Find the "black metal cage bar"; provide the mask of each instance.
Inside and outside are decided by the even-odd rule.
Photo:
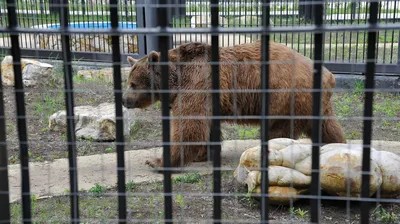
[[[4,103],[3,96],[4,98],[3,89],[2,76],[0,70],[0,181],[0,219],[0,223],[9,223],[10,217],[9,194],[8,168],[8,155],[7,151],[6,130],[6,123]]]
[[[69,23],[69,0],[63,0],[60,6],[60,18],[61,30],[67,31],[66,33],[61,35],[63,58],[65,101],[67,118],[67,138],[69,167],[70,179],[70,200],[71,206],[70,210],[71,214],[71,223],[79,223],[79,191],[78,186],[77,153],[76,143],[75,126],[74,103],[73,80],[73,73],[71,52],[70,41],[70,36],[68,35]]]
[[[162,113],[163,142],[163,168],[162,166],[164,177],[164,207],[165,223],[173,223],[172,208],[172,195],[171,164],[171,160],[170,145],[168,144],[170,141],[170,108],[169,95],[168,91],[164,91],[166,92],[161,93]],[[161,90],[169,90],[169,64],[167,63],[169,60],[168,53],[170,36],[167,34],[158,37],[158,42],[160,50],[160,54],[161,78]],[[167,1],[161,1],[158,8],[158,23],[159,27],[163,30],[167,29],[168,25],[170,8]]]
[[[315,197],[311,201],[311,223],[319,223],[320,215],[320,200],[318,196],[320,196],[320,177],[319,179],[320,171],[319,173],[320,165],[320,154],[321,132],[321,107],[322,95],[321,91],[322,83],[322,76],[323,52],[323,46],[324,32],[318,33],[320,32],[314,34],[315,45],[314,50],[314,65],[313,92],[312,113],[315,118],[312,121],[312,172],[311,195]],[[318,0],[313,2],[315,11],[315,15],[314,20],[317,27],[323,26],[323,0]]]
[[[19,38],[19,34],[10,34],[13,62],[13,66],[15,81],[15,90],[17,109],[18,134],[19,140],[22,183],[21,193],[22,197],[23,223],[31,223],[31,206],[30,189],[29,166],[28,143],[25,105],[24,90],[22,75],[21,59]],[[18,27],[18,18],[16,12],[16,0],[7,0],[8,17],[9,25],[9,29],[14,29]]]
[[[119,223],[126,223],[127,214],[126,203],[125,173],[124,138],[124,117],[123,113],[122,106],[121,66],[120,41],[120,35],[112,35],[112,50],[113,72],[114,89],[115,99],[116,130],[116,139],[117,161],[118,189],[118,201]],[[118,12],[118,0],[110,0],[110,9],[111,25],[112,29],[118,29],[119,25]]]
[[[370,190],[371,152],[372,128],[372,122],[371,118],[373,117],[373,98],[375,82],[375,71],[376,55],[377,32],[373,31],[368,31],[368,41],[367,56],[366,69],[365,92],[364,117],[363,125],[364,123],[363,132],[363,140],[362,177],[362,188],[361,197],[366,198],[370,197]],[[376,25],[378,17],[378,2],[374,1],[370,3],[369,14],[369,22],[371,26]],[[361,201],[361,223],[369,223],[369,202],[364,200],[365,201]]]
[[[214,197],[213,195],[214,202],[213,213],[214,223],[221,223],[221,195],[220,197],[221,189],[221,151],[220,140],[221,130],[220,121],[217,117],[221,115],[220,102],[220,95],[218,91],[214,91],[212,94],[212,112],[213,120],[212,118],[211,137],[211,142],[213,143],[211,147],[211,151],[213,155],[213,189]],[[211,55],[212,69],[211,67],[212,79],[212,90],[220,90],[220,79],[219,72],[220,68],[219,63],[219,36],[215,34],[211,36],[211,44],[212,50]],[[210,0],[211,14],[211,23],[213,30],[219,26],[219,9],[218,0]]]
[[[269,120],[265,118],[267,118],[269,114],[269,107],[270,97],[269,92],[266,91],[262,93],[261,108],[261,154],[261,195],[261,223],[268,223],[269,219],[269,202],[268,198],[269,188],[269,177],[268,173],[269,159],[268,157],[269,153],[268,145],[269,135]],[[269,75],[270,71],[269,66],[269,46],[270,38],[269,34],[262,34],[262,44],[261,77],[261,89],[269,89]],[[262,26],[268,28],[269,28],[270,24],[270,0],[262,0]]]

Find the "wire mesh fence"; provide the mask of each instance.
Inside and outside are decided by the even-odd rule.
[[[7,223],[174,223],[178,222],[197,223],[398,223],[400,218],[400,153],[400,97],[398,88],[399,62],[399,13],[397,1],[291,1],[219,0],[123,1],[116,0],[56,1],[7,0],[1,2],[2,61],[0,83],[0,223]],[[336,72],[363,73],[344,85]],[[390,76],[382,82],[381,76]]]

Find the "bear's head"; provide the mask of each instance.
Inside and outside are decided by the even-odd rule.
[[[139,108],[143,109],[160,100],[160,95],[153,90],[160,90],[161,86],[161,67],[158,62],[160,61],[160,54],[155,51],[151,51],[149,54],[139,59],[135,59],[129,56],[128,55],[127,60],[131,66],[130,72],[127,82],[127,88],[123,96],[123,105],[127,108]],[[205,62],[208,60],[211,46],[203,43],[193,42],[195,43],[187,43],[168,51],[168,59],[170,63],[169,68],[169,88],[170,90],[182,88],[182,85],[188,84],[189,81],[197,78],[192,76],[196,71],[203,67],[208,65],[204,64],[201,66],[184,64],[187,62]],[[175,94],[170,93],[170,103],[172,103],[175,97]],[[178,76],[181,77],[181,82],[178,82]],[[195,66],[198,69],[194,69]]]
[[[129,56],[128,55],[127,60],[131,66],[130,72],[127,81],[127,88],[123,96],[123,105],[127,108],[139,108],[143,109],[149,106],[154,102],[159,100],[158,94],[154,94],[152,99],[152,90],[158,89],[159,82],[160,66],[153,64],[159,61],[159,53],[152,51],[147,55],[139,59],[135,59]]]

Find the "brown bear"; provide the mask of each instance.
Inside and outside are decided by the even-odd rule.
[[[211,45],[203,43],[194,42],[184,44],[168,51],[170,64],[169,83],[170,90],[176,90],[170,93],[170,106],[173,116],[177,118],[172,120],[171,141],[180,144],[171,146],[171,162],[173,167],[183,166],[191,162],[207,161],[207,151],[206,142],[208,141],[211,127],[212,106],[211,93],[203,90],[211,90]],[[222,91],[220,97],[222,116],[234,116],[238,119],[227,119],[222,121],[230,122],[235,121],[239,124],[260,126],[260,120],[255,117],[260,115],[261,109],[261,94],[258,90],[261,86],[261,41],[254,42],[228,47],[220,47],[220,87]],[[313,65],[311,60],[284,45],[270,41],[270,79],[269,88],[276,91],[270,93],[269,112],[271,116],[312,116],[312,107]],[[160,90],[161,82],[160,66],[153,62],[159,62],[160,54],[152,50],[147,56],[137,60],[128,56],[128,62],[132,65],[127,82],[128,86],[123,98],[123,105],[128,108],[146,108],[161,98],[151,90]],[[334,88],[336,84],[333,74],[323,67],[323,75],[322,114],[329,117],[322,120],[322,143],[345,143],[344,135],[338,122],[333,117],[330,89]],[[311,133],[311,120],[303,118],[293,118],[293,125],[290,118],[272,118],[269,123],[269,139],[284,137],[297,139],[303,134],[310,137]],[[162,167],[163,163],[160,158],[145,162],[152,167]],[[135,93],[131,90],[142,90]],[[184,143],[192,143],[185,146]]]

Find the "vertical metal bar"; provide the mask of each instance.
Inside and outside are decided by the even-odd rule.
[[[1,70],[0,68],[0,181],[0,219],[0,223],[10,223],[10,216],[9,193],[8,170],[8,156],[7,149],[6,132],[5,115],[3,95],[3,90]]]
[[[136,15],[136,23],[138,28],[144,28],[146,23],[145,22],[145,17],[144,19],[145,14],[145,10],[143,6],[144,2],[143,1],[145,0],[137,0],[135,1]],[[137,40],[138,48],[138,53],[140,56],[144,56],[146,53],[146,40],[145,35],[141,34],[138,34]]]
[[[164,91],[161,93],[162,111],[162,118],[163,140],[163,146],[164,186],[165,201],[164,205],[165,217],[165,223],[172,223],[172,190],[171,171],[170,142],[170,124],[169,115],[170,111],[169,104],[169,92]],[[158,46],[160,47],[160,51],[161,57],[160,56],[161,70],[161,90],[169,90],[169,65],[167,64],[168,60],[169,35],[166,34],[158,37]],[[160,1],[158,9],[158,19],[157,23],[164,32],[168,25],[168,10],[166,1]]]
[[[116,34],[118,27],[118,0],[110,0],[110,10],[111,26],[113,34],[112,35],[112,52],[113,68],[114,90],[115,97],[116,127],[116,139],[117,161],[118,188],[119,223],[126,223],[126,201],[125,178],[125,173],[124,150],[123,114],[122,105],[121,68],[121,64],[120,43],[119,34]]]
[[[158,1],[159,0],[145,0],[143,1],[145,12],[144,18],[145,22],[145,27],[148,27],[153,28],[157,26],[157,19],[160,15],[157,13],[157,9],[154,7],[152,7],[152,5],[156,5]],[[156,37],[152,35],[145,35],[146,41],[146,53],[148,53],[152,51],[152,50],[159,49],[159,47],[158,42]],[[164,0],[160,2],[164,3],[166,1]],[[166,12],[166,16],[168,15]],[[163,18],[164,19],[168,17]]]
[[[215,118],[216,116],[220,116],[220,95],[218,91],[215,91],[220,89],[219,70],[219,39],[218,34],[213,33],[211,37],[212,55],[211,53],[212,69],[212,112],[213,120],[212,118],[211,139],[212,145],[211,149],[213,156],[213,201],[214,199],[213,215],[214,223],[220,223],[221,221],[221,174],[220,170],[221,164],[221,147],[220,143],[221,139],[221,133],[220,120]],[[211,25],[213,32],[218,28],[219,24],[219,9],[218,0],[210,0],[211,20]]]
[[[74,114],[73,83],[71,57],[70,38],[69,34],[61,34],[62,49],[63,55],[64,76],[65,92],[65,98],[67,117],[67,134],[68,148],[69,170],[70,177],[71,207],[71,223],[78,223],[79,221],[78,179],[77,174],[77,158],[75,129]],[[60,29],[63,31],[68,31],[69,15],[68,0],[63,0],[61,7],[62,7],[60,15]]]
[[[362,187],[361,198],[369,198],[370,186],[370,153],[372,129],[373,105],[373,91],[375,82],[374,78],[375,70],[375,55],[376,51],[377,31],[373,30],[368,30],[368,39],[367,58],[366,67],[365,98],[364,110],[363,135],[363,147],[362,170]],[[377,24],[378,8],[378,2],[375,1],[370,3],[369,18],[369,24],[373,26]],[[361,224],[369,223],[369,201],[361,201]]]
[[[22,198],[23,223],[31,223],[31,206],[30,191],[29,168],[28,141],[26,122],[25,102],[24,95],[24,89],[22,75],[21,58],[19,41],[18,34],[14,33],[10,34],[11,44],[12,51],[11,52],[13,60],[13,66],[15,82],[15,89],[17,109],[17,117],[18,133],[20,144],[20,156],[21,168],[22,186],[21,190]],[[8,12],[9,28],[14,29],[18,27],[18,24],[16,10],[16,4],[15,0],[7,0],[7,8]]]
[[[268,223],[269,217],[269,196],[267,196],[269,188],[268,166],[269,166],[268,156],[269,152],[268,146],[269,134],[269,120],[265,118],[269,115],[269,104],[270,100],[269,92],[265,91],[269,89],[269,49],[270,35],[263,33],[261,38],[262,40],[261,49],[262,47],[261,74],[261,88],[262,92],[261,109],[261,172],[261,223]],[[262,26],[268,28],[270,25],[270,0],[262,0]]]
[[[84,17],[86,13],[86,9],[85,0],[81,0],[82,14],[83,18]]]
[[[319,196],[320,192],[320,180],[319,176],[320,158],[319,152],[321,139],[321,116],[321,111],[322,89],[321,90],[322,82],[322,73],[323,55],[323,51],[324,31],[320,32],[316,32],[314,35],[315,39],[314,54],[314,64],[313,101],[312,114],[313,112],[312,129],[312,171],[311,194],[313,196]],[[319,28],[323,27],[323,0],[315,0],[315,15],[314,19],[315,25]],[[319,197],[317,198],[311,198],[311,223],[319,223],[320,213],[320,201]]]
[[[393,62],[394,56],[393,57],[394,49],[394,34],[399,30],[392,30],[392,34],[391,49],[391,54],[390,59],[391,57],[390,64],[394,63]],[[400,45],[400,37],[398,40],[398,58],[397,63],[398,67],[397,68],[397,72],[400,73],[400,47],[399,49]],[[393,20],[394,25],[396,22],[395,18],[395,14],[394,13]],[[394,4],[394,8],[396,8],[396,5],[397,1],[395,1]]]
[[[398,46],[397,50],[398,48],[397,63],[397,72],[400,73],[400,38],[398,38]],[[392,45],[394,45],[393,41],[394,39],[393,37],[392,39]],[[393,33],[395,31],[394,29]]]

